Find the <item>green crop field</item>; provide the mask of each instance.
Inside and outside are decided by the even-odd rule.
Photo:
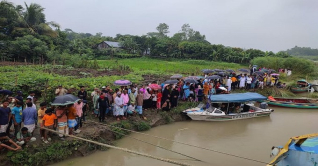
[[[103,68],[110,67],[115,67],[119,65],[123,65],[127,66],[135,72],[142,74],[165,74],[169,75],[178,73],[181,74],[195,74],[197,75],[202,74],[201,69],[233,69],[235,70],[241,68],[248,67],[239,64],[233,63],[219,62],[215,62],[203,60],[174,60],[170,61],[166,60],[153,59],[144,57],[140,58],[113,60],[99,60],[98,65]]]
[[[36,65],[0,66],[0,86],[5,89],[14,90],[12,91],[22,90],[26,93],[31,90],[36,90],[39,94],[44,92],[49,95],[54,91],[55,87],[61,84],[67,88],[76,88],[80,85],[86,86],[88,90],[92,90],[95,87],[100,87],[106,85],[111,85],[115,80],[122,79],[126,79],[139,84],[143,79],[142,75],[156,75],[158,77],[175,74],[183,74],[184,76],[195,75],[202,75],[201,69],[237,69],[247,67],[235,63],[215,62],[199,60],[174,60],[172,61],[146,58],[132,58],[130,59],[101,60],[97,61],[99,69],[91,69],[87,71],[83,71],[76,75],[66,75],[76,70],[85,70],[83,69],[75,69],[69,66],[55,65],[42,65],[44,66]],[[110,76],[106,75],[101,76],[91,75],[90,71],[94,71],[93,70],[101,72],[115,71],[119,73]]]

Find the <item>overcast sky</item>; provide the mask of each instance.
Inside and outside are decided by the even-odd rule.
[[[11,0],[14,4],[33,3],[37,3],[44,7],[47,21],[54,21],[60,24],[62,29],[69,28],[76,32],[82,32],[94,34],[98,32],[102,32],[104,36],[114,36],[119,33],[124,34],[141,35],[156,31],[156,27],[161,23],[165,23],[169,25],[170,29],[170,36],[179,31],[184,23],[188,23],[195,30],[206,35],[206,39],[213,44],[222,44],[226,46],[246,48],[254,48],[266,51],[272,51],[276,52],[297,46],[302,46],[318,48],[318,0],[53,0]]]

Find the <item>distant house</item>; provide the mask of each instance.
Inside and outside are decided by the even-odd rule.
[[[104,42],[99,43],[97,46],[98,49],[113,48],[122,48],[121,44],[118,42],[106,41],[102,41]]]

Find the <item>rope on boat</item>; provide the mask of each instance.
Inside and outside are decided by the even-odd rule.
[[[115,133],[120,134],[125,136],[136,140],[150,145],[166,150],[180,155],[187,157],[194,160],[194,161],[198,161],[208,163],[206,162],[201,160],[190,156],[176,151],[171,150],[161,146],[153,144],[154,143],[150,143],[140,139],[130,136],[126,134],[121,133],[116,131],[112,131],[111,129],[106,129],[108,130]]]
[[[183,163],[176,161],[164,158],[158,157],[148,154],[135,151],[127,149],[128,148],[123,148],[110,145],[106,144],[91,140],[79,137],[73,135],[69,135],[63,134],[65,136],[81,140],[83,141],[92,143],[98,145],[102,146],[119,150],[131,153],[142,156],[154,159],[165,162],[177,165],[184,166],[191,166],[190,164],[184,163]],[[60,132],[46,128],[40,128],[42,129],[59,134],[61,134]]]
[[[100,123],[93,121],[88,121],[86,122],[90,122],[98,124],[103,125],[120,129],[135,133],[139,134],[156,138],[168,141],[174,142],[180,144],[189,146],[213,152],[230,156],[247,160],[264,164],[269,164],[266,162],[257,160],[245,157],[232,154],[211,149],[199,146],[186,143],[170,139],[158,136],[148,134],[140,132],[127,129],[111,125],[102,123]]]

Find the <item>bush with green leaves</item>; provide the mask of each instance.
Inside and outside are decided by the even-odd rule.
[[[135,125],[137,129],[137,131],[145,131],[150,129],[151,128],[150,124],[144,121],[139,121],[135,123]]]
[[[260,67],[264,67],[273,69],[278,70],[279,68],[290,69],[291,69],[293,73],[302,74],[310,74],[314,72],[315,70],[315,66],[313,62],[312,61],[294,57],[283,58],[275,57],[257,57],[252,60],[252,63],[259,66]]]

